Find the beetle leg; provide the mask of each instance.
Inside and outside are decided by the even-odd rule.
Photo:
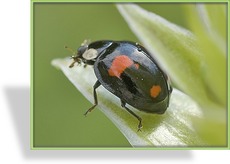
[[[96,107],[98,103],[96,89],[102,84],[97,80],[93,87],[94,102],[94,105],[86,111],[84,115],[86,116],[88,113],[89,112],[90,112]]]
[[[140,117],[131,110],[125,106],[126,104],[127,103],[122,100],[121,101],[121,106],[124,108],[131,114],[139,120],[138,129],[138,131],[141,131],[142,125],[142,121],[141,117]]]

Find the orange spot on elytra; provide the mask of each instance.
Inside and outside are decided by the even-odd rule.
[[[153,85],[151,89],[150,88],[150,93],[151,97],[156,98],[159,94],[161,91],[161,87],[158,85]]]
[[[123,55],[119,55],[121,56],[114,57],[116,58],[114,59],[110,68],[108,71],[109,75],[111,76],[115,76],[119,78],[120,78],[120,76],[124,71],[127,67],[129,67],[134,64],[132,60],[127,56]]]

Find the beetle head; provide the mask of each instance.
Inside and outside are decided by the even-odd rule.
[[[97,50],[92,48],[88,49],[88,45],[82,45],[84,46],[80,46],[77,51],[77,55],[75,56],[70,57],[74,60],[69,67],[71,68],[73,67],[75,63],[81,64],[82,62],[86,64],[86,65],[90,64],[91,65],[93,64],[98,55],[98,54]]]

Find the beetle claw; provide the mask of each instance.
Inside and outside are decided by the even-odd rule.
[[[141,128],[143,128],[141,121],[140,121],[138,125],[138,129],[137,132],[142,131]]]

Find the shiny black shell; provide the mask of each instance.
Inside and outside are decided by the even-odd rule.
[[[95,74],[102,86],[122,100],[124,102],[136,108],[141,111],[153,113],[163,114],[167,108],[169,104],[170,95],[172,91],[167,75],[165,74],[153,58],[145,48],[139,44],[127,41],[97,41],[89,44],[87,49],[91,48],[97,50],[98,54],[97,58],[93,61],[86,61],[91,63],[93,62]]]

